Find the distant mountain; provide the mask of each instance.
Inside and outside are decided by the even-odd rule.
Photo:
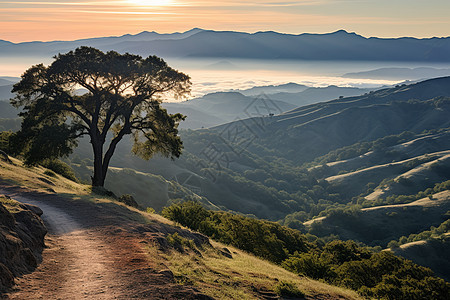
[[[0,118],[9,119],[18,118],[18,115],[19,111],[10,104],[9,101],[0,101]]]
[[[268,115],[272,113],[276,115],[286,112],[300,106],[336,99],[340,97],[361,95],[372,90],[364,89],[332,86],[321,88],[309,88],[305,86],[293,83],[274,86],[273,85],[256,87],[238,92],[237,91],[213,93],[191,100],[178,103],[164,103],[163,106],[171,113],[179,112],[187,116],[186,120],[180,124],[180,128],[191,129],[207,128],[230,122],[239,119],[246,119],[255,115],[255,113]],[[249,113],[248,108],[252,108],[252,103],[260,106],[269,105],[256,112]]]
[[[60,41],[42,42],[38,41],[30,42],[16,43],[0,40],[0,56],[12,56],[14,57],[26,55],[31,56],[51,56],[60,53],[64,53],[81,46],[90,46],[105,50],[112,50],[121,51],[128,43],[145,41],[146,42],[157,40],[172,40],[183,39],[200,32],[204,30],[197,28],[181,33],[161,34],[153,32],[144,31],[135,35],[127,34],[122,36],[110,37],[101,37],[97,38],[81,39],[73,41]]]
[[[0,77],[0,86],[9,85],[13,84],[19,81],[21,79],[17,77],[1,76]]]
[[[193,29],[184,33],[160,34],[153,32],[144,32],[137,35],[126,35],[119,37],[108,37],[73,41],[31,42],[14,44],[6,41],[0,41],[0,53],[4,56],[19,56],[23,55],[34,56],[48,56],[67,51],[82,45],[93,46],[103,50],[115,50],[121,52],[128,52],[146,56],[153,54],[163,57],[194,58],[212,57],[217,58],[285,59],[316,60],[344,60],[353,61],[357,60],[374,61],[415,61],[450,62],[450,38],[434,38],[420,39],[407,37],[394,39],[368,38],[341,30],[326,34],[304,34],[296,35],[273,32],[258,32],[253,34],[240,32]]]
[[[293,104],[297,106],[304,106],[310,104],[331,100],[343,97],[358,96],[369,92],[374,90],[372,89],[366,89],[347,87],[329,86],[327,87],[313,87],[297,93],[292,93],[282,92],[278,93],[270,94],[270,98],[275,99],[281,100],[285,102]]]
[[[245,119],[251,116],[247,110],[255,102],[257,98],[248,96],[235,92],[219,92],[205,95],[203,97],[179,103],[164,103],[163,106],[171,113],[179,112],[186,115],[188,119],[180,124],[180,128],[198,129],[198,128],[215,126],[239,119]],[[297,107],[292,104],[277,100],[270,100],[270,103],[273,107],[273,114],[279,114]]]
[[[343,77],[350,78],[378,79],[382,79],[384,80],[388,79],[395,80],[403,79],[410,80],[415,80],[433,78],[445,76],[450,76],[450,68],[442,69],[433,68],[427,67],[422,67],[418,68],[382,68],[363,72],[347,73],[343,75]]]
[[[277,85],[259,86],[253,87],[249,89],[243,90],[236,90],[236,92],[239,92],[247,96],[257,96],[263,93],[267,94],[284,93],[298,93],[303,91],[309,88],[308,86],[294,83],[288,83],[286,84]]]
[[[10,83],[5,85],[0,85],[0,100],[9,101],[10,98],[14,97],[14,95],[11,91],[13,87],[13,84]]]

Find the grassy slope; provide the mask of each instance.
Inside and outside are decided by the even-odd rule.
[[[437,226],[442,223],[445,212],[450,209],[450,191],[444,191],[433,195],[433,200],[425,198],[406,204],[388,205],[362,209],[356,216],[344,217],[339,219],[319,218],[303,223],[307,226],[315,226],[315,230],[319,232],[337,234],[342,239],[351,239],[358,240],[373,246],[380,244],[386,245],[391,240],[400,238],[403,235],[408,235],[412,233],[418,233],[429,228],[431,226]]]
[[[229,299],[233,294],[243,299],[257,299],[261,297],[260,290],[273,290],[278,281],[283,280],[295,283],[299,289],[305,292],[308,298],[318,295],[327,299],[361,299],[355,292],[300,277],[281,268],[231,247],[227,247],[233,254],[234,258],[230,259],[218,254],[218,249],[226,246],[213,242],[214,248],[205,247],[201,251],[201,255],[193,253],[187,250],[182,253],[175,251],[160,252],[155,245],[146,246],[150,259],[162,266],[167,266],[172,269],[180,283],[184,282],[196,286],[200,291],[220,299]],[[46,169],[39,167],[27,168],[21,167],[21,161],[13,159],[15,166],[0,161],[0,183],[13,185],[41,192],[60,194],[81,201],[87,201],[104,209],[108,209],[112,215],[119,215],[138,223],[158,223],[173,224],[172,222],[158,215],[141,212],[110,199],[91,194],[89,186],[73,182],[60,176],[52,177],[44,174]]]
[[[423,240],[409,243],[402,245],[398,248],[392,249],[395,254],[406,258],[413,261],[418,264],[431,268],[437,275],[448,281],[450,280],[450,275],[447,273],[450,268],[450,251],[448,251],[450,244],[450,233],[447,233],[447,238],[437,240],[433,239],[429,240]]]

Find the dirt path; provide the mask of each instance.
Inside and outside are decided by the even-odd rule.
[[[38,206],[44,211],[43,219],[49,230],[48,244],[43,263],[39,268],[37,273],[24,276],[18,283],[19,292],[10,295],[11,299],[24,299],[31,291],[36,298],[46,299],[50,298],[59,299],[115,299],[125,295],[121,294],[120,283],[116,279],[111,260],[105,250],[105,245],[95,233],[83,228],[80,224],[62,210],[32,199],[13,195],[17,201]],[[47,278],[49,274],[43,274],[45,270],[53,270],[57,271],[58,280]],[[50,283],[54,287],[40,288]]]
[[[46,240],[46,247],[43,252],[43,261],[34,272],[17,279],[15,289],[6,296],[10,299],[142,299],[200,299],[205,297],[192,288],[177,285],[172,277],[161,270],[165,268],[152,262],[142,245],[146,243],[143,233],[136,229],[137,224],[128,224],[118,217],[116,218],[88,203],[50,195],[20,191],[10,188],[0,192],[8,195],[21,202],[35,205],[40,207],[44,213],[42,217],[49,230]]]

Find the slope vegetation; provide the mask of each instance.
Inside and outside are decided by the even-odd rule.
[[[249,255],[232,247],[227,247],[232,259],[223,249],[225,245],[210,242],[205,236],[175,226],[169,221],[157,215],[142,212],[124,205],[111,198],[94,193],[87,187],[64,178],[41,167],[23,168],[20,161],[13,159],[13,164],[0,162],[1,170],[0,187],[5,193],[23,201],[41,205],[44,210],[43,217],[50,230],[50,236],[46,241],[47,247],[43,253],[43,261],[35,272],[25,276],[18,282],[14,291],[5,294],[13,299],[36,298],[48,299],[67,298],[75,296],[108,299],[115,297],[128,297],[162,299],[210,299],[209,295],[221,300],[237,296],[250,299],[259,299],[267,297],[278,298],[274,292],[279,280],[287,281],[306,294],[306,299],[324,298],[331,299],[360,299],[357,295],[353,292],[301,277]],[[198,273],[214,276],[215,280],[209,283],[194,273],[185,273],[188,265],[194,265]],[[80,243],[85,247],[78,247]]]

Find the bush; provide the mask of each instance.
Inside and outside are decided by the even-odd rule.
[[[329,278],[330,268],[326,263],[322,261],[317,253],[297,253],[289,258],[282,262],[282,267],[288,270],[297,274],[301,274],[311,278],[320,279]]]
[[[383,251],[376,253],[365,247],[358,246],[354,241],[332,241],[324,245],[317,241],[309,242],[306,236],[301,234],[297,231],[282,226],[276,223],[245,217],[224,212],[207,211],[199,203],[191,201],[179,204],[175,204],[163,210],[163,215],[186,226],[199,231],[219,241],[230,244],[263,258],[270,260],[295,273],[326,281],[332,284],[343,286],[350,288],[369,298],[386,299],[447,299],[450,292],[450,284],[439,278],[435,277],[430,269],[415,264],[388,251]],[[277,293],[290,293],[295,288],[290,283],[281,283],[277,288]],[[183,245],[181,237],[172,234],[167,240],[174,245]],[[433,230],[446,232],[449,221]]]
[[[74,172],[69,165],[68,165],[60,160],[56,159],[46,159],[40,164],[44,167],[51,170],[60,175],[66,178],[75,182],[79,182],[79,181]]]
[[[162,214],[165,217],[206,235],[216,240],[236,247],[273,262],[280,263],[296,251],[303,252],[307,252],[311,245],[299,231],[282,226],[278,223],[254,219],[225,212],[207,211],[200,203],[192,201],[186,202],[172,205],[163,209]]]
[[[138,203],[135,200],[133,196],[128,194],[124,194],[118,198],[118,202],[119,201],[129,206],[137,208],[139,207]]]
[[[185,238],[181,236],[177,233],[172,233],[174,234],[168,234],[166,238],[167,242],[180,252],[183,252],[185,247],[187,247],[194,250],[195,248],[195,244],[193,240]]]
[[[274,288],[275,293],[282,297],[296,297],[301,298],[299,297],[303,297],[306,295],[301,291],[300,291],[294,283],[286,282],[287,281],[282,281]]]
[[[15,154],[12,152],[14,152],[12,148],[10,143],[10,139],[13,134],[11,131],[3,131],[1,132],[0,133],[0,150],[1,150],[8,154]]]

